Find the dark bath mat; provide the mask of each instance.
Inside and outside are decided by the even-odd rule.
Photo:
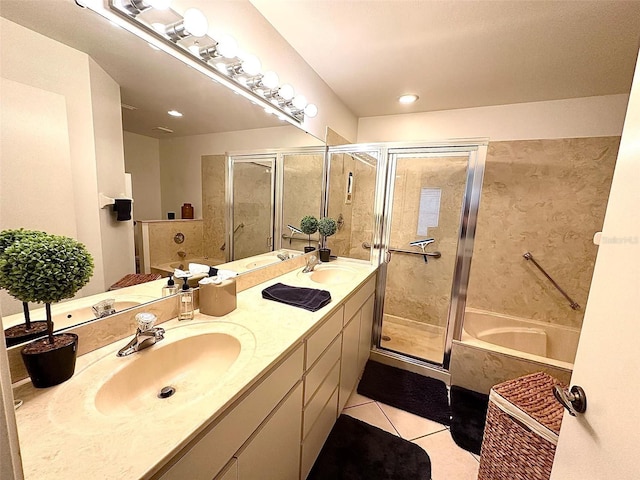
[[[450,425],[451,416],[446,385],[441,381],[372,361],[367,361],[363,376],[358,386],[357,392],[362,395],[414,414],[445,425]]]
[[[452,418],[450,432],[453,439],[457,445],[466,450],[479,455],[480,453],[488,406],[489,399],[488,395],[468,390],[458,386],[452,385],[450,389]]]
[[[346,415],[341,415],[337,420],[310,473],[306,480],[431,480],[431,462],[426,452],[419,446],[380,429]]]

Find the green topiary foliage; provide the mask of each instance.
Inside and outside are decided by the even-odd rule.
[[[318,223],[318,230],[321,235],[326,238],[335,234],[337,230],[337,222],[333,219],[329,217],[323,217]]]
[[[5,288],[12,296],[24,302],[54,303],[64,299],[73,297],[78,290],[87,284],[93,272],[93,259],[83,244],[71,238],[26,230],[4,231],[0,233],[0,241],[4,243],[4,250],[0,258],[0,287]]]
[[[300,225],[300,230],[304,233],[308,235],[314,234],[318,229],[318,219],[313,216],[306,216],[302,218]]]

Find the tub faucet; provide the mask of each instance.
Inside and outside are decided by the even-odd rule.
[[[277,258],[281,260],[282,261],[288,260],[288,259],[292,258],[288,252],[282,252],[277,254]]]
[[[129,355],[147,348],[162,340],[164,337],[165,330],[160,327],[153,327],[156,320],[156,316],[150,313],[141,313],[136,315],[136,319],[139,324],[134,337],[127,345],[118,351],[117,356],[121,357]]]
[[[304,273],[308,273],[313,271],[316,266],[321,263],[315,255],[312,255],[306,258],[306,265],[302,272]]]

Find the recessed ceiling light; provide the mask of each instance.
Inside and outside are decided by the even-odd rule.
[[[176,110],[171,110],[167,112],[170,115],[176,117],[182,117],[183,115],[182,113]]]
[[[418,95],[412,94],[407,94],[400,96],[398,99],[399,102],[403,104],[410,104],[415,102],[419,99]]]
[[[165,133],[173,133],[175,132],[171,129],[166,127],[161,126],[157,126],[152,129],[155,130],[161,131]]]

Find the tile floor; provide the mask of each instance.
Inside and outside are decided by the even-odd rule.
[[[416,444],[423,448],[428,454],[431,460],[432,468],[432,480],[476,480],[478,475],[479,457],[457,446],[452,439],[448,428],[440,424],[370,399],[354,392],[345,406],[343,413],[375,426]]]

